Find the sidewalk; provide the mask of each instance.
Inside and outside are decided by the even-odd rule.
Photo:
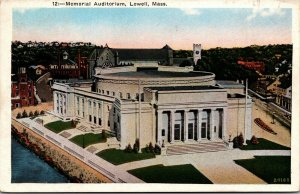
[[[245,151],[236,149],[226,151],[214,152],[200,153],[180,155],[164,156],[159,156],[153,159],[138,161],[122,164],[117,167],[125,171],[155,165],[162,164],[166,166],[174,165],[191,164],[198,170],[214,183],[219,184],[265,184],[265,182],[250,172],[235,163],[234,160],[245,159],[249,159],[253,158],[258,155],[279,155],[290,156],[290,150],[255,150]]]

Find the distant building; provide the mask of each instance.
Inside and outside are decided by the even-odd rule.
[[[29,68],[34,70],[36,75],[41,75],[45,73],[46,71],[46,70],[45,66],[41,65],[35,65],[37,66],[34,65],[32,66],[29,67]]]
[[[257,72],[263,73],[265,69],[265,66],[263,62],[253,62],[243,61],[239,60],[238,62],[237,60],[237,64],[241,65],[246,68],[252,70],[259,71]]]
[[[136,63],[145,62],[152,62],[160,64],[158,65],[173,66],[173,50],[167,45],[160,49],[138,49],[116,48],[110,48],[106,43],[105,47],[96,48],[90,55],[88,59],[89,67],[89,76],[90,78],[95,74],[94,69],[99,67],[103,68],[119,66],[128,66],[132,65]]]
[[[285,88],[279,87],[281,92],[276,96],[276,104],[288,111],[291,112],[292,106],[291,107],[292,95],[292,86],[287,87],[289,88]]]
[[[65,51],[59,53],[57,61],[49,65],[49,70],[53,79],[68,79],[77,78],[86,79],[88,74],[88,68],[87,57],[83,57],[80,55],[80,51],[79,51],[77,56],[76,61],[72,60],[69,58],[69,54]]]
[[[34,82],[28,78],[25,67],[21,67],[17,75],[12,75],[11,90],[11,107],[12,109],[25,106],[30,106],[35,104],[34,89]]]

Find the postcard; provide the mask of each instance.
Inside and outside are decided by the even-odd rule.
[[[154,1],[124,0],[92,1],[88,0],[76,1],[53,0],[39,1],[1,1],[1,48],[1,109],[1,141],[0,190],[4,192],[212,192],[224,192],[299,191],[299,1],[202,1],[198,0],[178,1],[165,0]]]

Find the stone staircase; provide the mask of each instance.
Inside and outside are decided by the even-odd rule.
[[[200,153],[211,152],[224,151],[229,150],[223,142],[209,142],[205,143],[189,144],[173,145],[167,146],[166,155],[179,155],[183,154]]]

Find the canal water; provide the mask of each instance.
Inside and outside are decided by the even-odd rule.
[[[24,147],[19,143],[12,137],[12,173],[11,182],[14,183],[65,183],[69,182],[67,178],[38,157],[32,152]]]

